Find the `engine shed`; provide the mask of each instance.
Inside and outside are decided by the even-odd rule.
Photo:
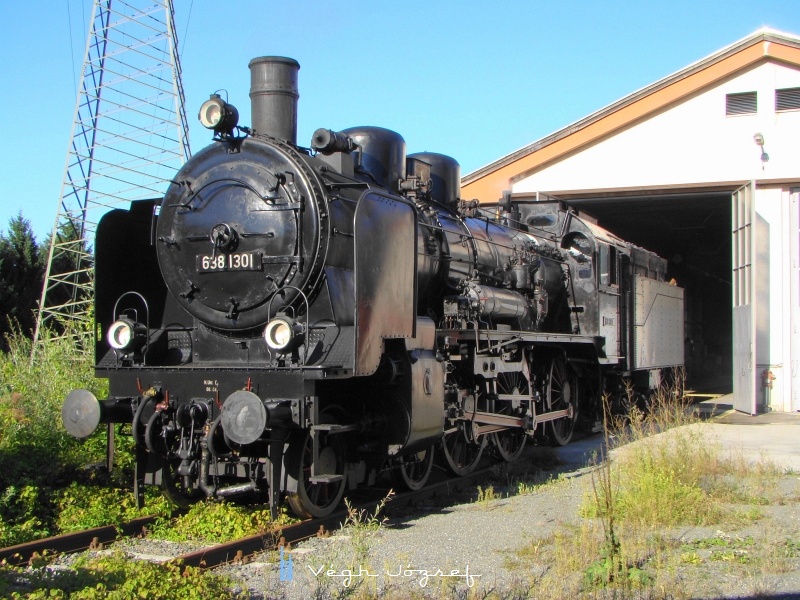
[[[509,189],[516,201],[558,200],[617,235],[668,259],[668,276],[685,288],[685,354],[688,386],[700,392],[734,393],[734,409],[750,414],[771,411],[800,411],[800,148],[800,37],[764,28],[560,130],[463,177],[461,197],[466,200],[477,198],[482,206],[493,205]]]

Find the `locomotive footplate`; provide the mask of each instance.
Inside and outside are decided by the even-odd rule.
[[[305,378],[302,372],[286,372],[242,370],[156,370],[151,369],[140,371],[131,369],[113,372],[109,378],[109,397],[142,397],[147,389],[156,389],[173,404],[178,405],[195,401],[205,401],[211,409],[212,417],[216,416],[228,397],[239,391],[249,392],[260,398],[288,401],[291,409],[291,421],[296,425],[302,425],[306,417],[304,409],[304,399],[314,395],[314,382]]]
[[[472,341],[481,344],[489,344],[488,348],[481,345],[481,351],[488,351],[494,349],[499,349],[508,344],[519,342],[532,343],[546,345],[561,345],[570,344],[591,345],[602,348],[603,337],[573,334],[516,331],[512,330],[470,329],[438,329],[437,334],[440,339],[448,338],[461,341]]]
[[[603,350],[604,338],[571,334],[558,334],[533,332],[463,329],[438,330],[439,347],[448,351],[448,358],[452,363],[471,359],[474,363],[474,372],[487,377],[494,377],[499,373],[520,371],[519,362],[507,361],[502,358],[503,354],[513,347],[560,348],[581,348],[581,353],[594,355],[598,357],[604,356]],[[465,354],[462,349],[465,345],[474,349]]]

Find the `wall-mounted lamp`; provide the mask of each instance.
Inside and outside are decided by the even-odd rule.
[[[762,163],[766,163],[769,159],[769,155],[767,153],[764,149],[765,140],[763,134],[757,132],[754,136],[754,140],[757,145],[761,148],[761,155],[760,160],[761,158]],[[762,164],[762,170],[764,165]]]

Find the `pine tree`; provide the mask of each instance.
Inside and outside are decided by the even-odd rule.
[[[31,335],[35,326],[35,311],[37,307],[43,283],[43,272],[38,247],[29,222],[20,213],[10,220],[8,233],[0,236],[0,346],[5,347],[5,334],[17,325],[24,334]]]

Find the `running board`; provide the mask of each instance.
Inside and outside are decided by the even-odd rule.
[[[332,424],[318,424],[320,425],[315,425],[310,428],[313,431],[319,431],[326,432],[330,434],[335,434],[359,430],[359,425],[357,424],[346,425]]]
[[[342,481],[344,475],[338,474],[331,474],[329,475],[318,475],[309,477],[309,482],[316,484],[318,483],[327,484],[336,483]]]

